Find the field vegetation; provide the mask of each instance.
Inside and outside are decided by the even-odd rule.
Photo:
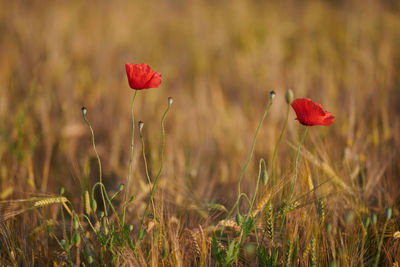
[[[0,266],[347,266],[400,266],[400,2],[392,0],[338,1],[247,1],[241,0],[203,1],[199,0],[109,1],[0,1]],[[296,115],[284,97],[290,88],[296,98],[308,97],[321,104],[336,117],[331,126],[308,126],[307,135],[302,139],[306,127],[295,120]],[[126,62],[148,64],[163,77],[160,87],[136,92],[129,87],[124,66]],[[134,94],[134,123],[131,119],[131,104]],[[131,158],[132,124],[134,128],[133,154]]]

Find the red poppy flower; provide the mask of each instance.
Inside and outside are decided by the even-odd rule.
[[[296,119],[302,124],[307,126],[322,125],[327,126],[333,123],[335,117],[331,113],[324,110],[323,109],[321,104],[312,102],[312,100],[305,98],[300,98],[295,100],[290,104],[296,113],[297,117]]]
[[[146,63],[138,64],[126,63],[125,66],[129,84],[131,88],[137,90],[153,88],[158,88],[162,81],[160,73],[153,71]]]

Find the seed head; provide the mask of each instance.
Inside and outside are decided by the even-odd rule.
[[[173,101],[174,101],[172,97],[168,97],[168,105],[172,105]]]
[[[273,91],[271,91],[270,94],[270,98],[272,101],[275,97],[276,93]]]
[[[87,111],[86,107],[83,106],[81,109],[82,115],[85,117],[87,113]]]
[[[139,121],[138,123],[139,131],[142,131],[144,124],[144,122],[143,121]]]
[[[294,98],[294,94],[292,90],[290,89],[288,89],[285,94],[285,98],[287,103],[290,104],[291,104]]]

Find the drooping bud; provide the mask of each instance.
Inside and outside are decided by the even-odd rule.
[[[129,231],[132,231],[133,229],[133,225],[129,225]]]
[[[168,105],[172,105],[173,101],[174,101],[172,97],[168,97]]]
[[[60,187],[59,191],[59,195],[63,195],[65,191],[64,187]]]
[[[273,91],[271,91],[270,94],[270,98],[272,101],[275,97],[276,93]]]
[[[86,107],[83,106],[81,109],[81,110],[83,117],[85,117],[87,113],[87,111]]]
[[[287,103],[290,104],[291,104],[294,98],[294,94],[292,90],[290,89],[288,89],[285,94],[285,98]]]
[[[143,121],[139,121],[138,123],[139,131],[142,131],[144,124],[144,122]]]
[[[269,177],[266,169],[264,169],[261,174],[261,180],[264,186],[265,185],[266,185],[268,181]]]

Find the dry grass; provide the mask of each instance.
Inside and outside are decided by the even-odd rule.
[[[259,218],[272,213],[276,221],[267,227],[272,218],[256,221],[257,237],[269,253],[274,245],[280,252],[277,263],[287,263],[289,254],[294,265],[311,265],[316,261],[324,267],[335,261],[338,266],[370,264],[375,260],[378,240],[383,230],[385,208],[393,206],[393,215],[386,228],[380,260],[383,265],[399,265],[400,241],[392,236],[399,231],[400,176],[400,7],[397,1],[279,1],[158,1],[0,1],[0,199],[6,202],[0,204],[0,265],[35,265],[72,264],[56,242],[63,237],[62,216],[66,216],[67,230],[72,229],[72,221],[68,214],[61,214],[59,205],[30,209],[26,206],[15,206],[15,199],[49,198],[41,194],[55,194],[61,186],[65,188],[65,196],[79,215],[88,209],[86,192],[98,179],[97,161],[91,145],[90,134],[82,118],[80,108],[85,105],[96,136],[96,143],[103,165],[103,181],[110,195],[118,190],[118,184],[126,182],[129,157],[130,133],[130,102],[133,92],[128,86],[124,71],[124,62],[145,62],[164,75],[161,88],[138,92],[134,116],[146,123],[143,130],[149,167],[153,178],[159,166],[161,137],[159,123],[170,95],[175,101],[166,121],[165,167],[154,198],[156,219],[146,218],[146,227],[150,229],[143,242],[143,247],[136,254],[128,247],[99,259],[100,245],[87,255],[83,248],[96,240],[91,234],[70,254],[74,264],[89,263],[89,256],[100,262],[112,262],[112,255],[118,255],[115,265],[211,266],[217,264],[212,249],[212,234],[227,226],[226,234],[218,242],[220,250],[228,249],[230,240],[238,240],[241,230],[234,217],[223,221],[235,201],[240,170],[248,155],[253,135],[272,89],[278,93],[258,137],[255,153],[243,180],[242,190],[252,198],[257,179],[258,160],[265,157],[270,174],[272,154],[284,122],[286,110],[284,92],[291,87],[297,97],[308,97],[322,104],[337,117],[331,127],[312,127],[301,150],[295,197],[297,206],[289,213],[281,236],[279,215],[292,182],[295,150],[302,128],[295,120],[292,110],[277,158],[277,187],[261,186],[252,216]],[[149,193],[140,146],[136,145],[133,164],[134,173],[129,191],[137,198],[127,209],[127,222],[133,226],[132,237],[136,236]],[[256,241],[254,230],[243,242],[234,265],[254,265],[260,262],[252,248]],[[363,228],[363,218],[377,213],[377,224]],[[243,198],[239,209],[245,214],[248,206]],[[115,207],[122,207],[122,196],[114,199]],[[366,231],[365,249],[361,252],[361,239]],[[56,197],[52,201],[65,203],[64,199]],[[101,231],[101,222],[93,228]],[[136,144],[141,144],[137,133]],[[267,237],[274,236],[274,243]]]

